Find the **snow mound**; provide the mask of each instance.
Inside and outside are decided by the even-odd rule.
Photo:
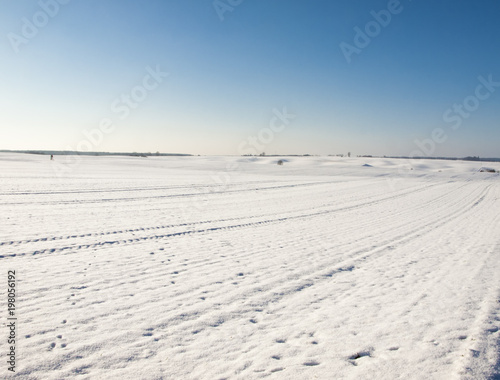
[[[479,172],[484,172],[495,173],[496,171],[495,169],[488,167],[481,167],[479,170]]]

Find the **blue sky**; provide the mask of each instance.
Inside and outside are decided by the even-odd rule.
[[[100,151],[182,152],[196,154],[236,154],[265,152],[269,154],[351,154],[461,156],[500,157],[500,2],[492,0],[435,2],[419,0],[361,1],[233,0],[107,0],[0,0],[0,76],[1,80],[0,149],[74,149]],[[283,124],[277,113],[295,115]]]

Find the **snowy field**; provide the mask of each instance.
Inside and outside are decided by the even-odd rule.
[[[478,172],[481,163],[449,161],[319,157],[290,157],[282,167],[275,164],[278,158],[222,157],[85,157],[76,165],[70,165],[60,178],[62,156],[51,162],[47,156],[0,154],[0,258],[3,280],[0,378],[30,379],[362,379],[500,379],[498,355],[500,316],[500,175]],[[8,270],[16,270],[17,312],[16,376],[6,370],[7,326],[6,287]]]

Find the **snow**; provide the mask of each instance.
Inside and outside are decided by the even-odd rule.
[[[479,170],[479,172],[488,172],[495,173],[496,171],[496,170],[490,167],[481,167]]]
[[[500,302],[500,178],[498,173],[478,173],[478,162],[320,157],[284,157],[286,164],[278,167],[276,157],[83,157],[78,163],[66,165],[62,176],[57,175],[65,158],[0,153],[0,260],[4,277],[9,269],[17,273],[17,375],[8,372],[6,363],[0,365],[2,379],[260,379],[485,379],[499,376]],[[7,334],[5,316],[2,331]]]

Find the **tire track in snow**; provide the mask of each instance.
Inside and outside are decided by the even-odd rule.
[[[322,299],[317,297],[316,298],[316,293],[312,298],[314,303],[322,301]],[[441,225],[446,225],[448,221],[449,222],[456,220],[460,218],[460,216],[455,216],[457,217],[452,218],[446,222]],[[340,306],[341,302],[336,301],[335,304],[336,306]],[[314,286],[315,292],[319,292],[316,286]],[[307,287],[307,290],[311,290],[314,288],[312,287]],[[429,286],[432,288],[436,286],[436,284]],[[474,206],[470,206],[470,210],[472,210]],[[467,254],[465,250],[464,255],[465,257]],[[348,272],[344,272],[348,275],[350,273]],[[290,302],[288,299],[286,305]],[[372,262],[371,261],[370,266],[374,263]],[[351,298],[354,294],[350,294]],[[481,197],[480,198],[485,196],[483,194]],[[358,269],[358,266],[354,268]],[[438,284],[443,282],[439,282],[437,284]],[[396,317],[394,320],[398,319]],[[440,227],[442,226],[438,226],[436,227]],[[345,271],[341,271],[339,272],[343,272]],[[284,295],[288,295],[290,294],[286,294]],[[464,211],[467,212],[467,211],[468,210]],[[390,318],[389,321],[391,320]]]
[[[457,256],[448,256],[442,266],[449,269],[447,276],[442,276],[443,272],[440,272],[439,275],[433,277],[432,281],[424,281],[421,286],[416,286],[419,290],[419,294],[409,300],[402,303],[407,305],[401,313],[393,313],[394,305],[390,308],[391,313],[383,319],[390,324],[395,324],[407,315],[411,315],[415,308],[419,307],[419,302],[424,299],[426,294],[432,294],[432,291],[444,284],[448,281],[449,276],[454,275],[452,262],[457,260]],[[441,231],[440,227],[447,225],[451,222],[457,222],[461,220],[461,216],[467,214],[470,218],[473,211],[475,217],[479,219],[484,211],[474,211],[474,203],[469,201],[469,208],[462,213],[451,218],[440,225],[435,226],[431,231]],[[375,264],[385,258],[382,256],[374,257],[375,261],[373,260],[357,265],[355,269],[360,269],[364,267],[370,268],[383,267],[387,267],[387,263]],[[354,287],[348,296],[352,297],[357,297],[358,292],[361,300],[366,298],[370,296],[362,293],[367,289],[362,288],[359,292]],[[342,297],[336,297],[335,305],[340,307],[344,304]],[[480,262],[485,266],[492,255],[483,257]],[[461,257],[469,257],[471,252],[464,248]],[[477,240],[469,241],[472,248],[481,240],[478,236]],[[396,261],[394,265],[401,267],[402,262]],[[498,223],[493,223],[492,229],[498,228]],[[479,199],[483,198],[487,194],[479,194]],[[380,291],[379,287],[372,290],[378,293]],[[315,302],[321,301],[321,298],[316,297]],[[479,236],[487,236],[488,230],[484,234]],[[416,238],[413,242],[418,241],[419,233]],[[408,243],[412,243],[411,239]]]
[[[131,239],[106,241],[92,244],[84,244],[54,248],[49,248],[32,252],[30,254],[34,255],[48,253],[61,252],[67,250],[95,248],[105,245],[131,243],[145,240],[160,239],[197,233],[211,232],[226,229],[244,228],[254,226],[310,217],[314,216],[347,211],[354,209],[368,206],[406,196],[413,193],[421,192],[438,185],[438,183],[433,185],[428,185],[407,191],[401,194],[393,195],[384,198],[344,207],[338,207],[333,209],[310,213],[286,217],[270,219],[256,222],[250,222],[226,226],[222,226],[203,229],[175,232],[168,234],[155,235]],[[65,237],[42,238],[20,241],[1,242],[0,246],[5,245],[12,245],[46,241],[69,239],[83,237],[102,236],[102,233],[94,234],[73,235]],[[151,229],[159,229],[193,225],[206,223],[211,224],[222,220],[215,221],[211,220],[210,221],[186,223],[176,225],[151,227]],[[127,232],[133,232],[145,230],[143,227],[135,230],[124,230],[111,232],[110,235]],[[9,254],[0,256],[0,258],[29,255],[30,253],[22,253],[18,254]],[[226,221],[239,220],[244,218],[231,218]]]
[[[264,284],[260,283],[258,289],[253,289],[255,294],[259,294],[262,297],[267,296],[267,300],[252,301],[262,307],[268,306],[269,304],[281,302],[288,296],[313,286],[317,286],[322,281],[330,279],[333,276],[341,273],[348,272],[358,269],[360,263],[366,264],[366,259],[374,254],[384,252],[387,247],[382,243],[382,247],[363,253],[356,257],[352,257],[342,262],[335,262],[332,269],[332,263],[322,262],[318,264],[311,270],[300,272],[287,277]],[[394,244],[400,244],[412,240],[424,232],[432,230],[460,217],[465,212],[463,210],[446,216],[431,224],[426,224],[422,229],[411,234],[403,234],[390,240]],[[234,299],[249,299],[252,295],[244,294],[238,294]],[[275,285],[284,283],[286,284],[291,283],[291,285],[286,285],[281,289]],[[227,312],[228,315],[237,314],[235,310]],[[169,325],[175,322],[175,317],[174,320],[170,320],[165,323]],[[181,320],[189,319],[186,315]],[[272,291],[272,294],[267,294],[266,291]],[[305,277],[307,280],[300,280]],[[464,209],[467,210],[469,206]]]
[[[201,265],[203,265],[202,263]]]
[[[105,232],[77,234],[72,234],[63,236],[41,237],[16,241],[15,240],[0,242],[0,246],[5,245],[11,245],[24,244],[34,242],[38,242],[59,240],[88,237],[95,237],[114,234],[118,234],[136,232],[147,230],[151,230],[160,229],[180,227],[191,225],[204,224],[209,224],[230,221],[249,219],[253,219],[259,217],[267,217],[275,215],[275,213],[269,213],[261,215],[227,218],[212,220],[206,220],[173,224],[166,224],[146,227],[123,229]],[[302,208],[298,210],[287,211],[287,213],[297,212],[301,210],[310,210],[310,208]],[[144,210],[142,206],[139,212],[146,212],[152,210]],[[158,209],[157,204],[153,210]],[[178,210],[178,205],[173,208]],[[101,205],[99,209],[103,209]],[[113,209],[113,212],[118,211]],[[352,191],[354,189],[347,189]],[[342,190],[346,191],[346,189],[342,189]],[[43,213],[43,210],[39,211]]]
[[[324,284],[340,276],[349,275],[350,271],[346,270],[332,273],[332,277],[318,278],[318,283],[308,286],[310,282],[308,278],[309,274],[303,273],[299,276],[297,281],[282,290],[279,285],[270,284],[270,289],[265,296],[263,294],[264,288],[261,292],[254,288],[254,293],[249,295],[245,292],[239,291],[237,289],[229,294],[231,300],[229,309],[230,313],[219,311],[220,320],[214,321],[209,317],[204,317],[205,312],[221,309],[216,304],[220,302],[220,298],[211,304],[207,304],[207,307],[200,308],[193,310],[186,309],[183,313],[171,316],[178,323],[168,324],[172,319],[166,318],[162,318],[157,324],[152,325],[155,329],[155,338],[169,340],[166,338],[173,337],[172,341],[179,342],[178,338],[175,341],[175,337],[179,334],[185,334],[187,327],[195,327],[194,323],[199,323],[205,327],[205,331],[222,328],[233,320],[242,316],[247,316],[253,304],[258,305],[261,296],[269,297],[269,302],[267,305],[273,304],[275,306],[282,304],[284,300],[293,295],[318,289],[318,287],[322,288],[322,295],[328,295],[328,290]],[[424,215],[417,221],[422,228],[432,229],[432,223],[438,219],[446,224],[444,217],[449,216],[448,210],[453,210],[454,204],[447,204],[445,208],[441,209],[432,210],[433,218],[429,218],[424,226],[425,220],[430,215]],[[455,204],[463,204],[465,208],[471,205],[470,210],[474,210],[475,214],[478,215],[484,210],[484,200],[475,206],[471,206],[476,201],[481,198],[481,192],[473,189],[470,194],[457,200]],[[132,304],[120,309],[125,315],[133,310],[150,310],[154,312],[155,309],[166,310],[173,301],[169,299],[154,305],[154,309],[147,309],[148,305],[144,304],[143,301],[139,300]],[[156,272],[149,272],[136,277],[133,281],[143,281],[147,279],[151,281],[162,274],[161,270]],[[193,342],[188,340],[192,337],[187,336],[185,340],[179,341],[184,345],[186,349],[192,348]],[[424,205],[420,204],[412,210],[425,210],[429,204],[436,204],[436,200],[432,200]],[[103,338],[102,344],[96,341],[96,345],[101,351],[96,350],[96,355],[102,354],[102,350],[106,351],[104,346],[105,338]],[[101,320],[99,316],[95,319],[109,324],[112,319],[112,315],[104,315]],[[117,332],[115,336],[117,341],[131,333],[127,331]],[[357,267],[351,268],[355,270],[371,263],[367,260],[359,263]],[[243,305],[237,305],[238,301],[247,297],[249,298],[248,303]],[[365,238],[365,240],[359,240],[357,244],[360,247],[366,246],[365,241],[370,238]],[[136,345],[138,340],[134,334],[130,339],[124,340],[127,342],[133,341]],[[228,294],[228,290],[222,286],[218,294]],[[392,228],[394,233],[394,225],[385,227],[388,234]],[[134,324],[139,321],[134,319],[132,314],[130,324]],[[175,297],[175,302],[182,302],[184,299]],[[286,282],[289,277],[283,277],[279,280]],[[78,350],[82,349],[81,353],[88,352],[88,349],[78,348]],[[194,291],[190,291],[189,296],[195,296]],[[403,235],[405,231],[400,231],[399,236]],[[318,271],[316,275],[321,276],[321,272]],[[311,216],[320,218],[323,215]],[[465,209],[464,216],[469,212]],[[458,215],[454,220],[461,219]],[[157,276],[150,277],[157,272]],[[321,270],[327,270],[324,266]],[[69,357],[75,357],[71,353]],[[480,193],[478,198],[476,192]],[[198,334],[204,333],[201,330]],[[264,254],[268,255],[270,253],[266,252]],[[137,258],[138,263],[141,258]],[[88,319],[89,323],[93,319]],[[152,282],[151,286],[156,284]],[[312,298],[314,301],[318,298]],[[250,351],[248,355],[252,356]],[[323,265],[324,261],[319,264]],[[408,209],[404,212],[408,213]],[[438,225],[436,228],[442,227]],[[254,259],[258,260],[258,256]],[[263,279],[262,275],[259,279]],[[282,297],[280,293],[284,293]],[[381,254],[385,253],[382,250]]]
[[[68,235],[64,236],[43,237],[16,241],[8,241],[0,242],[0,246],[7,245],[14,245],[31,243],[36,242],[41,242],[72,239],[76,238],[93,237],[137,232],[171,228],[189,226],[189,225],[210,224],[231,221],[250,219],[275,215],[273,212],[269,214],[259,215],[247,217],[240,217],[211,220],[199,221],[184,223],[145,227],[119,230],[104,232]],[[384,197],[376,202],[382,202],[390,198]],[[426,190],[428,186],[423,186],[425,187],[417,189],[417,191]],[[373,203],[366,203],[359,205],[362,207]],[[398,194],[398,198],[407,194],[406,193]],[[298,212],[297,210],[286,212],[289,213]],[[310,210],[310,208],[302,209],[303,210]],[[439,198],[446,196],[442,194]],[[452,191],[457,191],[457,189],[452,189]],[[447,184],[438,184],[442,186]],[[396,200],[396,197],[392,198]]]
[[[204,266],[207,261],[210,261],[210,259],[204,259],[200,264],[200,266]],[[331,272],[323,275],[323,276],[330,277],[332,272],[334,272],[338,269],[334,269],[333,271],[329,271]],[[193,268],[193,263],[191,263],[190,268],[191,270],[196,269],[196,264]],[[392,227],[387,230],[393,232],[394,232],[394,230]],[[325,265],[323,262],[320,266],[320,267],[324,267]],[[345,270],[345,268],[340,268],[341,270]],[[366,255],[366,252],[364,252],[363,255]],[[404,233],[403,236],[405,235]]]
[[[287,297],[312,286],[320,285],[319,281],[327,281],[335,275],[345,272],[349,272],[359,267],[359,263],[366,263],[366,259],[370,256],[384,251],[387,247],[383,246],[382,247],[349,259],[341,263],[335,263],[335,268],[324,262],[317,265],[313,270],[309,270],[299,273],[265,284],[260,284],[257,289],[252,289],[252,293],[258,294],[261,298],[266,296],[267,300],[261,300],[257,301],[250,295],[235,291],[236,295],[230,297],[234,299],[251,299],[251,302],[259,305],[263,307],[281,302]],[[463,209],[451,215],[447,215],[430,224],[422,225],[422,230],[416,231],[411,235],[406,234],[402,234],[395,239],[393,237],[392,242],[400,243],[411,240],[423,232],[423,229],[431,230],[446,223],[445,219],[453,220],[459,218],[463,211]],[[163,324],[157,326],[159,329],[168,325],[171,328],[181,322],[188,322],[204,314],[197,310],[193,313],[183,312],[181,316],[178,315],[173,317]],[[232,309],[223,320],[229,320],[232,314],[238,315],[237,311]],[[289,283],[293,283],[280,288],[275,286]],[[211,309],[213,305],[207,305],[207,310]],[[299,281],[304,277],[309,277],[304,281]],[[469,203],[464,209],[471,207]],[[224,293],[229,294],[225,290]]]
[[[189,198],[199,196],[201,193],[182,193],[180,194],[174,194],[150,196],[113,198],[84,200],[58,201],[42,202],[36,201],[28,202],[6,203],[0,203],[0,205],[30,205],[34,204],[39,205],[60,205],[85,204],[115,202],[122,202],[150,200],[156,200],[168,198]],[[332,184],[339,183],[337,182],[308,182],[308,183],[263,187],[256,187],[247,189],[229,190],[210,191],[205,192],[207,195],[235,193],[239,194],[239,193],[259,191],[263,191],[280,189],[293,188],[311,187],[319,185]]]
[[[171,190],[177,190],[199,188],[217,188],[221,185],[213,184],[192,184],[190,185],[158,186],[141,187],[131,188],[114,188],[104,189],[82,190],[53,191],[17,192],[17,191],[0,193],[0,196],[23,195],[23,196],[30,195],[54,195],[77,194],[102,193],[148,191]],[[279,181],[274,180],[270,181],[260,181],[238,182],[230,185],[234,187],[239,186],[246,186],[250,184],[257,184],[272,183],[274,184]],[[280,181],[283,182],[292,182],[290,181]]]

